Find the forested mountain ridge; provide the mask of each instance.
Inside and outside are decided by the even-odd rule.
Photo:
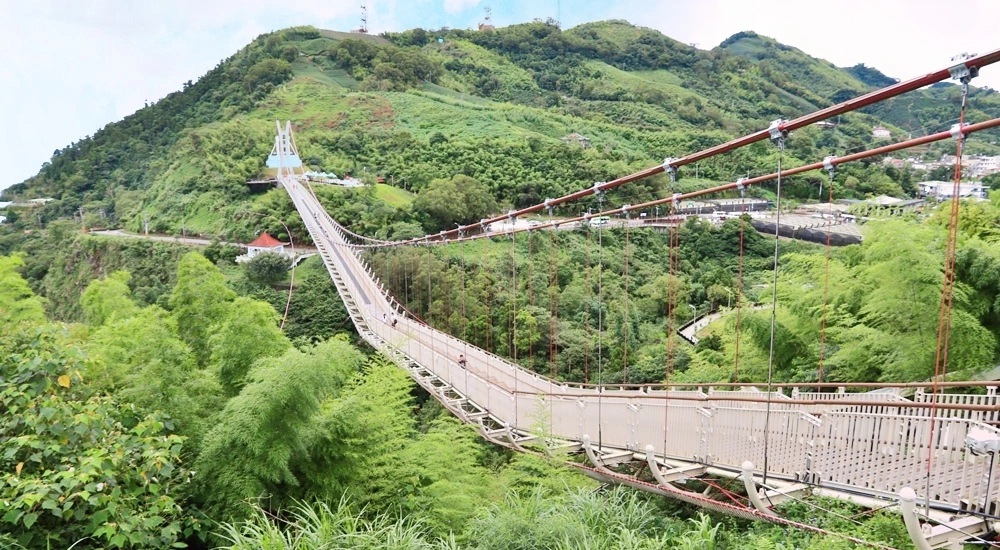
[[[41,211],[40,221],[72,215],[82,207],[88,225],[119,225],[137,230],[147,221],[151,230],[245,237],[260,229],[241,214],[258,208],[242,182],[262,173],[276,118],[292,119],[303,158],[310,167],[374,179],[376,175],[417,192],[434,179],[462,174],[484,182],[501,205],[515,205],[575,189],[720,142],[735,135],[758,129],[777,117],[790,118],[872,88],[852,73],[752,33],[739,33],[713,50],[700,50],[620,20],[583,24],[566,31],[540,21],[487,31],[416,29],[380,37],[296,28],[265,34],[185,88],[56,152],[38,175],[5,191],[5,197],[50,197],[58,199]],[[800,163],[869,145],[875,123],[897,128],[931,127],[953,114],[940,100],[927,112],[889,105],[878,111],[884,121],[865,114],[844,116],[834,131],[805,128],[790,143],[790,152]],[[769,150],[764,146],[700,164],[697,175],[710,180],[729,180],[740,174],[770,171]],[[996,94],[983,94],[968,117],[975,122],[979,103],[1000,104]],[[661,181],[630,191],[636,198],[656,193]],[[575,134],[588,138],[589,150],[565,137]],[[880,192],[862,187],[844,193]],[[879,79],[862,70],[868,82]]]

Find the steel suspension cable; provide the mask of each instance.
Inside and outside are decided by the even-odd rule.
[[[741,199],[741,212],[740,217],[739,240],[738,268],[736,290],[737,305],[734,335],[734,361],[733,382],[739,382],[739,356],[741,337],[743,282],[744,254],[745,250],[746,206],[744,194],[744,188],[739,188]]]
[[[510,318],[510,337],[509,342],[513,363],[517,364],[517,322],[516,318],[517,310],[516,250],[515,234],[512,230],[510,234],[511,252],[511,295]],[[519,390],[519,378],[518,374],[520,369],[515,366],[514,371],[514,416],[516,425],[519,419],[518,412],[518,403],[520,399],[517,394]],[[513,230],[515,220],[511,217],[511,229]]]
[[[556,283],[554,268],[554,249],[555,251],[554,239],[555,229],[548,230],[548,252],[549,274],[548,282],[549,330],[549,362],[550,384],[550,393],[554,384],[557,374],[555,351],[555,326],[557,314],[557,307],[555,303],[555,296],[554,292]],[[549,403],[550,407],[549,412],[550,434],[554,432],[554,399],[549,396]],[[553,211],[550,207],[548,211],[550,222],[552,221]]]
[[[482,273],[485,268],[485,258],[480,258],[483,260],[480,264],[480,278],[482,278],[486,294],[485,299],[487,307],[486,314],[486,333],[484,337],[485,347],[486,351],[493,353],[494,351],[491,346],[492,340],[492,334],[494,329],[493,322],[493,314],[494,310],[493,303],[493,287],[494,281],[490,278],[488,274],[484,275]]]
[[[432,315],[433,311],[432,282],[431,278],[432,266],[432,257],[433,253],[431,248],[428,246],[426,250],[427,290],[427,296],[426,319],[429,325],[433,326],[433,320]]]
[[[824,369],[825,349],[828,308],[830,275],[830,265],[832,249],[831,242],[832,228],[832,224],[828,223],[826,229],[826,241],[824,277],[824,288],[820,330],[817,379],[819,383],[823,383],[824,379]],[[828,203],[832,214],[832,207],[834,199],[834,166],[829,169]]]
[[[665,348],[665,372],[664,380],[666,384],[670,383],[675,364],[677,337],[674,328],[676,324],[676,310],[679,299],[679,278],[677,272],[679,268],[679,236],[680,226],[675,210],[677,203],[672,202],[668,211],[668,219],[674,219],[675,223],[671,224],[668,230],[668,279],[665,322],[666,329]],[[664,417],[663,452],[666,457],[668,436],[670,395],[669,387],[664,390]]]
[[[469,328],[469,321],[467,307],[467,296],[468,292],[466,259],[468,246],[463,246],[460,256],[461,260],[462,300],[461,306],[462,312],[461,328],[462,327],[463,356],[468,363],[469,356],[468,347],[471,336]],[[466,395],[468,395],[469,368],[467,363],[465,370],[465,375]]]
[[[956,135],[956,156],[953,175],[953,187],[950,205],[948,229],[941,296],[940,300],[933,384],[931,393],[932,407],[930,411],[930,418],[926,483],[925,507],[929,510],[930,500],[930,481],[933,458],[933,445],[936,426],[936,407],[938,400],[939,383],[946,378],[953,302],[959,209],[962,172],[962,158],[965,135],[963,129],[969,90],[969,82],[974,75],[970,73],[961,77],[962,91],[958,127]]]
[[[624,295],[623,302],[624,306],[623,332],[624,336],[623,349],[623,375],[622,384],[628,384],[628,351],[629,319],[629,258],[630,254],[629,245],[629,231],[630,225],[627,212],[626,213],[625,236],[624,267]]]
[[[537,324],[531,322],[533,318],[534,276],[534,267],[533,244],[536,231],[527,231],[528,249],[528,280],[527,284],[528,302],[528,325],[527,329],[528,333],[528,369],[535,372],[534,340],[536,332]]]
[[[774,239],[771,321],[770,326],[770,340],[767,379],[767,396],[764,431],[763,484],[767,483],[769,459],[768,455],[769,445],[769,432],[773,384],[773,375],[776,328],[777,286],[778,280],[780,231],[782,164],[786,134],[779,128],[772,138],[778,149],[776,193],[776,211]]]
[[[592,264],[591,249],[593,243],[592,232],[587,230],[587,242],[585,248],[586,261],[585,294],[584,320],[585,328],[584,359],[584,382],[589,384],[589,366],[590,344],[592,340],[591,335],[590,312],[592,306],[591,301],[591,297],[593,289],[591,279]]]
[[[603,299],[603,225],[599,223],[597,227],[598,239],[598,250],[599,254],[598,263],[598,339],[597,353],[598,373],[598,447],[603,447],[602,436],[603,419],[602,411],[604,387],[603,370],[603,310],[604,306]],[[598,194],[599,209],[603,207],[603,203],[604,193]]]
[[[825,168],[829,165],[838,166],[843,163],[852,162],[942,140],[952,138],[959,132],[966,135],[1000,126],[1000,118],[995,118],[979,123],[957,126],[950,130],[937,133],[835,158],[828,157],[822,161],[783,170],[782,176],[787,177]],[[773,173],[749,178],[742,178],[732,183],[728,183],[685,193],[676,193],[670,197],[632,205],[632,209],[648,208],[709,195],[760,184],[774,180],[778,174]],[[409,244],[427,245],[432,244],[448,244],[463,240],[490,238],[492,234],[479,234],[466,236],[461,239],[444,239],[449,232],[443,232],[433,238],[441,240],[421,240],[417,242],[396,241],[387,246],[401,246]],[[618,209],[589,214],[540,225],[537,229],[551,228],[555,224],[561,224],[584,221],[595,216],[616,214]],[[351,248],[371,248],[366,245],[339,245]],[[525,229],[518,229],[513,232],[521,232]]]
[[[553,379],[557,376],[555,349],[556,327],[556,323],[558,312],[558,306],[555,296],[555,289],[557,282],[555,276],[555,271],[554,250],[555,252],[554,238],[555,230],[548,231],[549,237],[549,279],[548,283],[549,299],[549,351],[550,375]],[[552,214],[551,209],[549,213],[551,221]]]

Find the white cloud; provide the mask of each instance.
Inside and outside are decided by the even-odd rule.
[[[444,0],[443,5],[445,12],[451,14],[459,13],[467,9],[477,6],[481,2],[478,0]]]

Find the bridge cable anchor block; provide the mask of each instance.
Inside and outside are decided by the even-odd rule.
[[[761,499],[754,480],[754,464],[750,461],[744,461],[741,466],[742,473],[741,474],[748,497],[755,509],[762,514],[769,516],[777,515],[769,508],[765,505]]]

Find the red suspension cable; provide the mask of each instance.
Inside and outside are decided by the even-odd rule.
[[[455,237],[463,230],[478,229],[512,217],[519,217],[609,190],[668,171],[674,171],[678,168],[770,138],[772,128],[755,132],[677,159],[668,159],[661,165],[650,168],[606,182],[600,182],[591,187],[515,211],[434,235],[427,235],[420,238],[390,243],[387,245],[413,244],[434,238],[447,239]],[[787,133],[838,115],[871,105],[949,78],[956,71],[965,68],[976,71],[981,68],[1000,61],[1000,48],[983,55],[971,58],[951,67],[946,68],[906,81],[895,84],[788,121],[776,121],[776,130]],[[794,175],[789,169],[785,175]],[[371,246],[385,246],[388,244],[377,244]]]
[[[948,231],[940,305],[934,373],[932,388],[927,466],[927,488],[925,498],[928,509],[930,501],[930,480],[932,469],[933,453],[936,422],[936,407],[938,399],[939,383],[946,379],[954,290],[960,189],[962,173],[962,157],[965,134],[961,130],[964,125],[968,94],[968,77],[962,79],[962,96],[956,140],[956,153],[953,188],[950,205]]]

